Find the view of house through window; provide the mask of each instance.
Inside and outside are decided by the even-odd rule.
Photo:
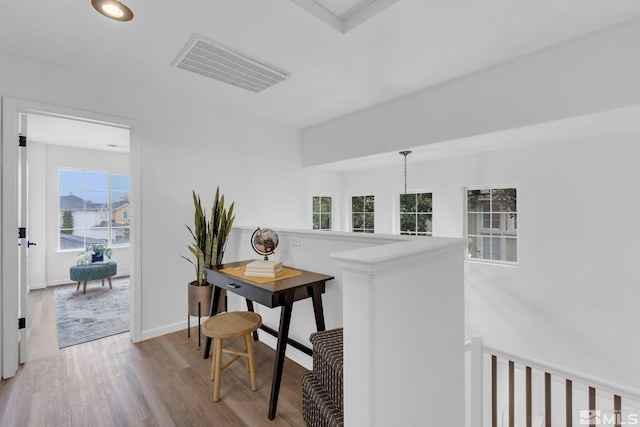
[[[400,194],[399,201],[400,234],[409,235],[432,235],[432,193],[414,193],[412,194]]]
[[[367,196],[356,196],[352,197],[352,231],[357,232],[374,233],[374,224],[375,200],[373,195],[369,195]]]
[[[100,242],[109,245],[128,245],[130,241],[130,201],[129,176],[121,174],[78,170],[59,170],[59,188],[60,228],[59,249],[81,249],[92,243]]]
[[[312,202],[313,230],[331,230],[332,226],[332,198],[323,196],[314,196]]]
[[[513,188],[488,188],[486,189],[475,189],[467,191],[467,209],[468,223],[467,236],[472,240],[469,244],[469,257],[473,258],[517,263],[517,190]]]

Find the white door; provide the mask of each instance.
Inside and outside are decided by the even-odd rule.
[[[26,240],[19,237],[20,217],[20,199],[18,186],[20,178],[19,133],[19,110],[13,99],[2,96],[2,137],[1,141],[2,151],[2,187],[1,198],[2,202],[1,231],[2,235],[1,244],[1,263],[0,274],[2,278],[0,285],[2,292],[0,318],[1,343],[0,362],[0,368],[2,378],[8,378],[14,376],[19,366],[19,337],[18,326],[20,299],[19,293],[20,259],[21,242]]]
[[[18,317],[21,323],[19,331],[19,363],[22,364],[26,362],[27,354],[27,331],[26,327],[27,313],[28,273],[28,249],[31,244],[28,239],[28,181],[27,136],[27,116],[24,114],[20,114],[20,138],[19,159],[20,157],[18,178],[19,196],[19,229],[25,234],[19,235],[19,290]]]

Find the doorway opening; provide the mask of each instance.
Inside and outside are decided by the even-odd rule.
[[[9,378],[17,373],[18,365],[26,361],[27,335],[25,329],[16,332],[14,318],[27,314],[26,295],[31,288],[35,290],[70,282],[69,267],[75,264],[79,250],[61,247],[61,230],[76,239],[84,232],[83,240],[87,237],[86,215],[72,229],[63,230],[60,209],[60,169],[115,172],[118,177],[128,176],[130,180],[130,192],[116,189],[119,208],[130,203],[126,213],[120,208],[120,223],[112,223],[111,218],[107,218],[102,231],[106,230],[106,240],[114,243],[112,249],[118,260],[118,275],[130,274],[130,338],[134,343],[140,340],[140,294],[137,264],[140,258],[137,234],[140,230],[135,220],[139,218],[140,164],[140,148],[135,136],[138,123],[128,119],[6,97],[2,97],[2,153],[2,203],[3,219],[1,228],[3,244],[0,251],[2,266],[2,315],[0,321],[1,345],[0,360],[2,378]],[[29,255],[23,257],[10,237],[26,222],[31,223],[27,227],[28,241],[38,245],[29,248]],[[20,181],[20,167],[16,166],[21,157],[21,152],[27,152],[29,157],[28,180],[29,196],[21,197],[18,185],[11,184]],[[27,150],[18,147],[19,134],[26,134]],[[24,198],[31,202],[29,208],[19,208]],[[28,221],[24,221],[19,214],[26,209]],[[28,269],[26,275],[19,272],[25,263]],[[27,286],[21,286],[19,282],[26,277]],[[23,243],[19,238],[19,245],[28,247],[26,238]],[[26,319],[27,326],[34,319]]]
[[[28,312],[32,301],[37,301],[45,313],[56,314],[47,322],[57,324],[57,333],[52,337],[34,330],[44,325],[29,321],[30,346],[29,358],[38,357],[42,348],[54,349],[97,339],[129,330],[129,295],[131,204],[129,153],[130,131],[127,127],[85,121],[81,119],[30,113],[21,117],[26,123],[28,166],[28,220],[29,242],[38,244],[28,249]],[[95,251],[103,247],[108,248],[103,261],[90,264],[84,259],[78,262],[78,256],[91,248]],[[87,276],[103,270],[114,277],[113,286],[110,276],[106,287],[106,277],[101,273],[102,283]],[[73,272],[90,280],[89,286],[75,286]],[[39,295],[44,288],[56,286],[53,292],[55,298],[44,298]],[[51,303],[55,304],[53,308],[46,306]]]

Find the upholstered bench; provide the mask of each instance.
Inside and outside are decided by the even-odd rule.
[[[102,284],[104,287],[104,279],[108,278],[109,288],[112,289],[111,277],[117,275],[117,263],[113,261],[99,261],[91,264],[70,266],[70,277],[72,281],[78,281],[77,290],[79,290],[81,282],[84,282],[83,289],[83,294],[86,293],[87,281],[102,279]]]

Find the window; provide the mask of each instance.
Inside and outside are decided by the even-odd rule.
[[[374,223],[375,201],[373,194],[368,196],[356,196],[352,197],[352,231],[357,232],[374,233]]]
[[[332,224],[332,197],[314,196],[312,201],[313,223],[313,230],[331,230]]]
[[[432,235],[432,193],[416,193],[412,194],[400,194],[399,200],[400,228],[400,234],[407,235]]]
[[[469,244],[469,258],[498,261],[509,263],[517,263],[517,188],[487,188],[467,190],[467,236],[472,240]]]
[[[129,177],[125,175],[112,173],[77,170],[59,170],[59,183],[60,231],[59,246],[60,250],[73,249],[82,249],[91,243],[98,242],[109,245],[128,245],[130,240],[130,228]]]

